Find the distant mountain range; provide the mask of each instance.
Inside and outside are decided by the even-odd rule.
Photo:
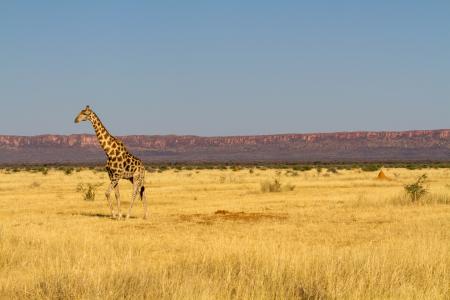
[[[164,136],[117,136],[126,146],[131,153],[141,158],[144,162],[161,161],[293,161],[332,160],[336,161],[387,160],[450,160],[450,129],[441,130],[426,130],[395,132],[347,132],[304,134],[285,134],[250,136],[209,137],[168,135]],[[107,157],[98,142],[96,135],[90,134],[73,134],[75,135],[0,136],[0,163],[87,162],[105,161]]]

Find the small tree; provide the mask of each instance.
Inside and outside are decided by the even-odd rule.
[[[318,177],[319,177],[322,171],[322,168],[319,164],[316,168],[317,173]]]
[[[412,202],[418,201],[420,197],[427,193],[428,193],[428,189],[427,189],[423,187],[423,183],[427,177],[427,176],[428,175],[424,174],[420,176],[419,176],[415,182],[413,184],[407,185],[406,184],[404,188],[406,192],[411,198]]]

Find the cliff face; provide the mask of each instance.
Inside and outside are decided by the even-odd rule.
[[[161,158],[185,159],[190,160],[194,155],[198,159],[223,159],[230,158],[247,160],[270,159],[340,159],[380,159],[380,155],[387,159],[395,158],[400,159],[422,159],[426,158],[431,159],[450,159],[450,129],[437,130],[410,131],[398,132],[349,132],[302,134],[289,134],[250,136],[209,137],[167,135],[169,136],[117,136],[131,152],[150,160]],[[72,153],[70,160],[75,159],[78,153],[87,153],[88,157],[102,159],[106,157],[98,142],[96,135],[86,134],[78,134],[69,136],[57,135],[23,136],[0,136],[0,162],[7,160],[12,156],[22,154],[21,160],[35,152],[41,155],[52,153],[54,160],[59,159],[62,154]]]
[[[211,148],[252,145],[268,145],[294,147],[325,143],[333,143],[339,149],[341,145],[350,144],[357,146],[382,147],[430,147],[437,146],[450,147],[450,129],[439,130],[408,131],[400,132],[349,132],[302,134],[287,134],[252,136],[208,137],[190,136],[177,136],[173,135],[163,136],[148,136],[144,135],[122,136],[116,136],[129,148],[143,148],[151,150],[161,150],[192,149],[200,147]],[[76,134],[68,136],[58,135],[18,136],[0,136],[0,145],[21,148],[56,148],[60,147],[79,148],[100,148],[96,135],[90,134]]]

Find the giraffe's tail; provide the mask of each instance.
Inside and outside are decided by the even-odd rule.
[[[143,186],[141,186],[140,193],[140,197],[141,201],[142,201],[144,190],[145,192],[145,187]]]

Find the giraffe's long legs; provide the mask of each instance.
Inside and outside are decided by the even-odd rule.
[[[133,190],[132,197],[129,209],[127,215],[125,219],[127,220],[129,218],[132,207],[134,202],[137,195],[138,190],[141,186],[141,181],[139,180],[134,180],[133,185]]]
[[[146,193],[145,188],[143,185],[141,188],[141,195],[144,207],[145,213],[144,218],[145,220],[148,216],[148,212],[146,202]]]
[[[110,195],[111,192],[113,188],[115,188],[117,185],[118,181],[111,181],[111,182],[105,194],[109,203],[111,210],[112,214],[112,218],[116,218],[116,216],[111,202]],[[120,219],[120,214],[119,217]],[[119,211],[120,213],[120,210]]]
[[[118,184],[117,184],[114,189],[118,207],[118,220],[120,220],[122,216],[121,210],[120,195],[119,191]]]

